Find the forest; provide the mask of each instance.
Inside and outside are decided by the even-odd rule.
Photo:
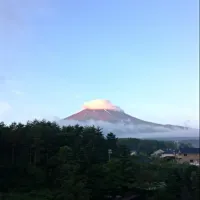
[[[175,161],[169,162],[157,159],[153,159],[149,157],[152,152],[160,148],[177,148],[173,142],[149,140],[130,139],[118,139],[113,133],[103,134],[101,128],[90,126],[83,127],[78,125],[74,126],[59,127],[56,123],[43,120],[44,121],[28,121],[26,124],[16,123],[9,125],[0,122],[0,200],[91,200],[120,199],[161,200],[195,200],[199,199],[199,184],[200,172],[199,167],[176,163]],[[133,156],[129,155],[131,150],[137,150],[139,154]]]

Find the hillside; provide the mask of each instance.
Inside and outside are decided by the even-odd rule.
[[[150,122],[140,119],[137,118],[125,113],[126,112],[121,111],[101,109],[83,109],[83,110],[68,117],[64,118],[64,120],[71,120],[79,122],[86,122],[91,120],[94,121],[99,121],[106,122],[114,124],[121,123],[119,124],[129,125],[144,126],[160,128],[165,128],[171,130],[176,130],[178,129],[183,130],[186,128],[182,126],[172,125],[168,125],[170,124],[165,125],[156,123]]]

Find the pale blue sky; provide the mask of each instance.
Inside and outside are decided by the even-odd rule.
[[[197,126],[199,107],[199,99],[198,86],[199,78],[198,53],[199,49],[198,0],[84,0],[34,0],[31,4],[24,0],[3,0],[0,11],[0,119],[9,122],[15,120],[26,120],[35,117],[45,117],[50,118],[54,116],[65,117],[79,110],[85,101],[101,98],[108,99],[114,104],[119,106],[131,115],[147,120],[164,123],[182,124],[187,120],[191,120],[192,126]]]

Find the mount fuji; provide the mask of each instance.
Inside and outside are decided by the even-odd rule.
[[[86,124],[89,122],[90,126],[93,122],[94,126],[96,124],[101,124],[106,123],[108,128],[108,124],[109,124],[116,128],[119,125],[124,128],[134,129],[140,132],[153,132],[157,131],[162,132],[162,131],[167,132],[165,131],[180,130],[185,130],[186,128],[182,126],[166,124],[162,124],[151,122],[145,121],[132,116],[126,113],[120,108],[116,106],[113,105],[110,101],[106,100],[94,100],[84,104],[83,108],[81,111],[74,114],[63,119],[63,121],[74,121],[74,123],[82,124]]]

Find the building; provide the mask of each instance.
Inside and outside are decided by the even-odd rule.
[[[181,148],[178,150],[173,150],[169,149],[163,150],[159,150],[153,153],[152,156],[157,157],[168,160],[175,160],[179,163],[190,163],[188,164],[199,166],[200,158],[200,149],[198,148]]]
[[[161,158],[167,159],[168,160],[172,160],[176,158],[176,151],[174,150],[168,149],[164,151],[160,157]]]
[[[162,150],[160,149],[151,154],[152,157],[157,157],[162,158],[168,160],[174,160],[176,156],[176,153],[178,153],[174,150],[170,149]]]
[[[178,156],[178,161],[181,163],[189,163],[195,165],[199,165],[200,159],[200,148],[181,148],[178,153],[177,158]]]
[[[160,157],[164,152],[164,151],[160,149],[156,151],[151,154],[152,157],[158,157],[159,156]]]

